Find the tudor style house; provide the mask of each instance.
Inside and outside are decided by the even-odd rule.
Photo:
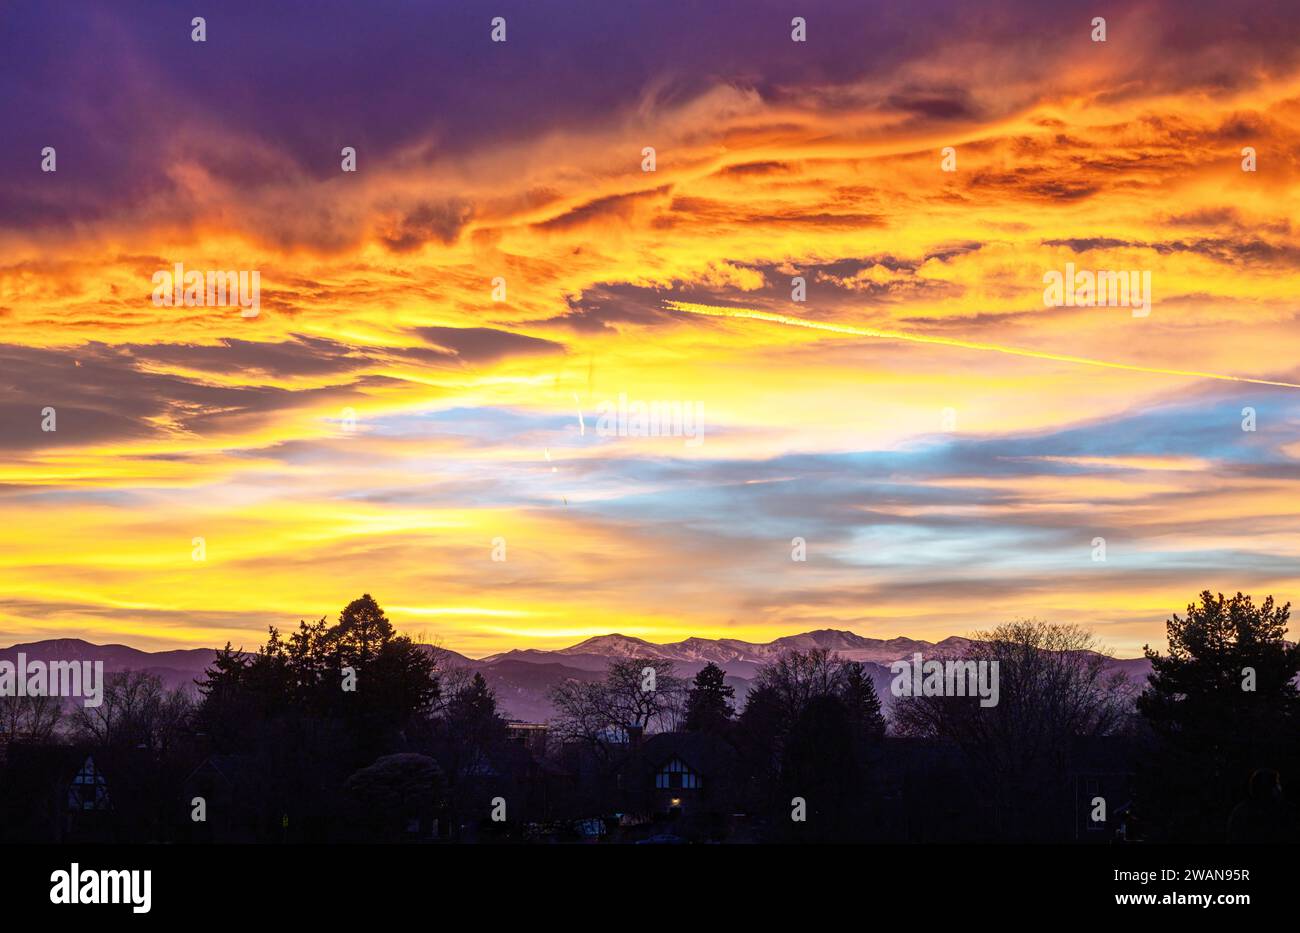
[[[671,817],[709,812],[726,813],[731,808],[731,786],[734,752],[725,741],[715,736],[701,733],[660,733],[646,739],[639,750],[639,780],[649,793],[643,798],[654,813]]]

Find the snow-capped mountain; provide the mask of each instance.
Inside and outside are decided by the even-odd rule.
[[[438,649],[440,664],[447,667],[480,671],[497,695],[503,713],[514,718],[537,721],[551,717],[549,690],[567,679],[592,680],[600,678],[612,661],[628,657],[672,660],[678,676],[691,677],[710,661],[723,668],[741,704],[758,669],[786,651],[826,648],[847,659],[867,662],[868,672],[882,697],[889,687],[889,664],[919,652],[927,659],[961,655],[970,647],[970,640],[954,636],[936,642],[900,637],[879,640],[843,630],[823,629],[756,643],[735,639],[689,638],[679,642],[659,644],[617,633],[593,637],[572,646],[555,650],[521,649],[473,659],[446,649]],[[216,656],[212,649],[148,652],[120,645],[97,645],[74,639],[57,639],[0,649],[0,660],[13,660],[20,651],[33,660],[103,660],[105,671],[142,670],[158,675],[167,687],[191,687]],[[1150,669],[1147,660],[1140,659],[1109,659],[1107,667],[1124,673],[1134,684],[1141,684]]]
[[[823,629],[780,638],[762,644],[733,639],[711,639],[694,637],[673,643],[659,644],[618,633],[593,637],[570,647],[548,651],[535,649],[511,651],[483,658],[481,663],[490,664],[506,659],[535,663],[563,663],[586,669],[603,669],[611,659],[634,657],[672,660],[691,673],[711,661],[737,676],[750,677],[758,667],[769,662],[785,651],[826,648],[848,659],[887,664],[919,652],[928,657],[962,654],[970,644],[966,638],[951,637],[937,643],[901,637],[886,640],[866,637],[844,630]]]
[[[736,691],[737,702],[742,702],[758,669],[786,651],[825,648],[849,660],[863,661],[882,698],[890,682],[889,664],[919,653],[927,659],[960,656],[972,645],[969,639],[953,636],[937,642],[901,637],[886,639],[870,638],[845,630],[823,629],[756,643],[735,639],[689,638],[679,642],[660,644],[617,633],[592,637],[569,647],[551,650],[530,649],[509,651],[470,662],[496,689],[504,707],[520,718],[549,718],[549,702],[540,683],[570,677],[586,680],[598,676],[615,660],[629,658],[663,659],[673,661],[678,676],[691,677],[709,661],[723,668]],[[1151,668],[1145,658],[1131,659],[1108,659],[1107,669],[1122,672],[1133,684],[1141,684]],[[519,678],[532,665],[540,675],[524,686]],[[510,670],[509,682],[497,684],[498,675]],[[543,669],[551,676],[541,677]]]

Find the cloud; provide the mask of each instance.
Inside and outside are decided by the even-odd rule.
[[[343,0],[313,3],[311,14],[238,0],[210,12],[207,46],[154,4],[73,3],[20,6],[6,21],[14,45],[0,88],[13,107],[0,157],[0,386],[0,631],[213,643],[279,621],[333,611],[364,590],[406,607],[482,606],[537,621],[505,633],[486,614],[437,629],[452,647],[552,644],[557,631],[632,628],[654,636],[785,634],[809,623],[940,637],[1025,614],[1106,627],[1131,647],[1160,639],[1164,617],[1205,585],[1293,592],[1299,414],[1294,390],[1177,375],[1187,370],[1297,383],[1293,275],[1300,242],[1287,209],[1299,176],[1300,75],[1292,5],[1257,3],[1225,31],[1213,4],[1162,0],[1108,13],[1108,43],[1089,42],[1086,16],[1033,0],[810,6],[808,44],[790,43],[783,4],[591,4],[578,19],[504,0],[510,42],[491,44],[481,9],[410,4],[376,13]],[[1145,320],[1114,308],[1044,308],[1042,273],[1083,259],[1093,268],[1150,270],[1155,301]],[[226,308],[153,306],[150,275],[179,261],[192,269],[259,270],[264,307],[253,320]],[[595,407],[619,396],[702,405],[706,442],[599,435]],[[802,322],[788,326],[667,311],[665,301],[752,308]],[[56,145],[60,171],[41,174],[36,152]],[[1087,556],[1097,534],[1114,545],[1105,567]],[[485,559],[494,537],[510,540],[509,563]],[[1243,145],[1258,147],[1260,171],[1240,171]],[[341,147],[356,147],[359,171],[340,172]],[[810,561],[790,561],[792,537],[808,539]],[[202,568],[188,556],[193,536],[210,543]],[[40,432],[42,407],[58,410],[58,432]],[[508,301],[489,300],[494,277],[509,281]],[[642,147],[656,147],[656,172],[641,171]],[[944,146],[957,150],[956,172],[941,171]],[[1244,407],[1256,409],[1258,430],[1240,430]]]
[[[430,241],[446,244],[454,242],[473,216],[473,207],[469,203],[453,199],[438,203],[419,203],[407,210],[399,218],[380,222],[379,238],[388,249],[400,253],[412,251]]]
[[[135,360],[147,364],[161,364],[217,373],[228,373],[233,370],[242,370],[254,379],[258,373],[273,377],[342,375],[364,369],[372,360],[365,352],[326,338],[297,335],[291,340],[264,343],[227,337],[213,345],[171,344],[122,344],[118,349]]]
[[[475,363],[491,362],[508,356],[531,355],[564,352],[563,345],[545,339],[488,328],[464,328],[432,326],[417,328],[415,332],[438,348],[452,351],[466,362]]]

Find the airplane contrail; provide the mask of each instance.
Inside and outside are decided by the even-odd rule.
[[[1159,368],[1014,347],[897,331],[815,321],[752,309],[708,305],[668,300],[663,302],[665,309],[707,316],[756,320],[849,335],[939,345],[1069,363],[1155,374],[1208,379],[1300,389],[1300,384],[1197,371]]]

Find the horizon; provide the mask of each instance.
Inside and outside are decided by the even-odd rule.
[[[580,647],[590,642],[605,639],[619,638],[644,643],[655,648],[675,647],[691,641],[732,642],[757,647],[765,647],[779,641],[805,636],[827,633],[839,635],[847,634],[882,643],[905,641],[935,646],[950,640],[974,640],[975,633],[964,635],[953,634],[932,640],[899,635],[887,638],[865,635],[845,629],[817,629],[779,635],[765,642],[753,642],[740,639],[693,636],[669,642],[656,642],[617,632],[611,632],[590,636],[574,643],[552,648],[509,648],[481,655],[469,654],[436,640],[426,641],[411,637],[415,644],[453,652],[472,661],[482,661],[502,655],[523,651],[534,651],[556,653]],[[218,650],[222,645],[194,645],[149,649],[121,642],[96,643],[74,636],[55,636],[50,638],[0,645],[0,651],[8,651],[46,642],[64,640],[79,641],[92,647],[101,648],[120,647],[152,654],[174,651]],[[1098,645],[1094,650],[1115,660],[1140,660],[1143,656],[1125,657],[1113,652],[1104,645]],[[259,645],[248,648],[231,644],[234,649],[246,653],[255,653]]]
[[[787,6],[762,0],[746,10],[653,4],[590,6],[572,18],[507,0],[508,42],[493,42],[486,13],[415,5],[385,12],[324,0],[310,12],[225,3],[204,42],[191,41],[187,16],[140,4],[25,5],[9,13],[8,136],[0,155],[0,362],[7,376],[0,406],[0,642],[69,637],[167,650],[187,645],[260,644],[268,624],[333,616],[369,589],[404,634],[432,633],[467,656],[566,646],[613,630],[662,645],[696,636],[760,642],[826,627],[877,638],[882,624],[928,642],[1026,617],[1086,627],[1119,658],[1166,646],[1165,622],[1205,590],[1290,601],[1300,590],[1300,363],[1284,350],[1296,340],[1300,229],[1292,219],[1300,174],[1300,62],[1293,7],[1265,1],[1233,29],[1165,0],[1110,14],[1106,42],[1090,39],[1089,12],[1020,0],[977,9],[949,0],[896,9],[811,9],[806,41],[793,41]],[[186,270],[207,274],[192,302],[178,289]],[[1104,282],[1128,303],[1089,304]]]

